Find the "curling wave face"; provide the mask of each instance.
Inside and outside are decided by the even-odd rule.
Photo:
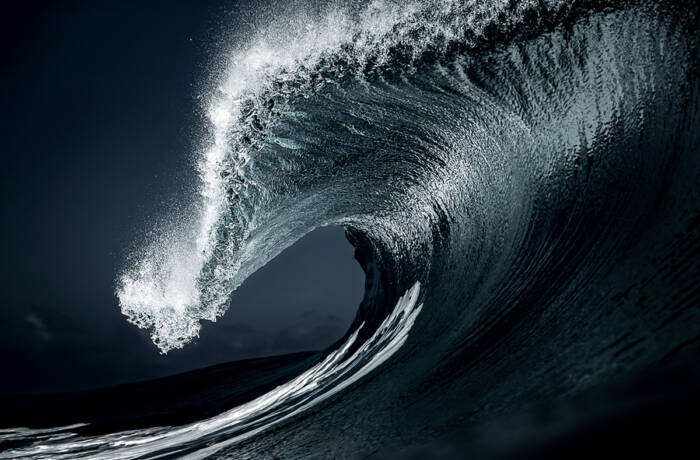
[[[164,352],[181,347],[198,335],[200,319],[214,320],[226,310],[231,292],[249,275],[309,231],[320,226],[335,224],[357,229],[375,241],[390,245],[392,255],[412,250],[399,246],[432,246],[430,230],[441,218],[434,208],[443,206],[431,200],[450,200],[448,189],[464,188],[465,143],[478,144],[477,133],[439,124],[462,123],[459,105],[465,103],[456,94],[431,95],[433,85],[456,85],[455,90],[469,93],[462,52],[488,40],[486,28],[498,26],[502,34],[526,33],[523,22],[530,17],[571,14],[565,2],[552,2],[546,11],[528,2],[511,6],[509,2],[393,2],[375,1],[358,10],[334,6],[319,14],[285,18],[281,24],[272,24],[223,63],[223,83],[214,91],[207,110],[212,127],[200,160],[201,202],[193,216],[177,215],[173,228],[131,258],[136,262],[121,276],[117,293],[124,313],[135,324],[152,330],[154,343]],[[445,203],[445,212],[451,212],[452,203]],[[424,220],[417,223],[415,212]]]
[[[197,337],[201,319],[214,320],[226,310],[230,293],[253,272],[311,230],[326,225],[343,225],[367,276],[366,294],[349,332],[318,365],[277,391],[312,388],[314,405],[326,401],[301,424],[292,421],[311,406],[275,394],[194,426],[117,434],[80,447],[87,457],[108,445],[144,456],[173,452],[201,455],[316,457],[364,455],[411,439],[417,442],[448,434],[454,427],[545,398],[563,397],[666,358],[700,335],[698,316],[700,261],[691,255],[700,250],[700,188],[697,4],[673,2],[387,2],[334,9],[272,25],[222,64],[223,83],[212,93],[209,111],[212,131],[200,158],[201,202],[193,216],[177,216],[180,224],[137,254],[120,278],[117,293],[123,313],[135,324],[151,329],[154,342],[164,353]],[[72,452],[76,441],[50,440],[50,448]],[[245,411],[255,412],[255,422],[239,424]]]

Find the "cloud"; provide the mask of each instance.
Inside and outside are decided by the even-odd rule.
[[[27,323],[32,327],[35,334],[44,342],[48,343],[53,339],[53,335],[46,326],[40,317],[35,314],[31,313],[24,318]]]

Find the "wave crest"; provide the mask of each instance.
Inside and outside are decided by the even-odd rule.
[[[180,212],[170,218],[177,224],[162,230],[159,237],[130,256],[130,264],[119,277],[117,292],[122,311],[130,322],[152,331],[152,339],[162,352],[181,347],[198,335],[201,319],[214,320],[226,310],[230,294],[249,275],[309,231],[332,222],[321,217],[302,226],[277,222],[271,212],[270,182],[275,182],[274,176],[256,181],[246,173],[250,159],[272,143],[291,150],[301,149],[304,141],[291,133],[271,134],[270,126],[280,117],[295,118],[290,99],[309,98],[329,85],[336,85],[344,79],[357,78],[369,84],[385,73],[402,69],[412,72],[417,64],[427,57],[432,60],[465,47],[473,47],[495,33],[522,32],[525,21],[570,13],[566,2],[467,2],[455,1],[411,2],[373,1],[356,8],[333,5],[315,14],[301,12],[268,25],[247,43],[234,49],[213,72],[221,75],[222,83],[212,91],[206,111],[210,122],[210,131],[199,159],[200,197],[190,206],[195,212]],[[307,166],[293,160],[281,164],[286,169],[299,171]],[[344,224],[358,219],[337,216],[333,222]]]

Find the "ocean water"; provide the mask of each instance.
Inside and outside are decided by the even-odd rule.
[[[215,320],[229,308],[229,296],[247,277],[314,228],[342,225],[366,274],[365,296],[347,334],[329,349],[265,380],[265,389],[198,419],[194,413],[172,425],[163,416],[156,425],[89,431],[89,421],[50,428],[7,428],[0,432],[1,458],[362,458],[447,439],[484,438],[485,423],[539,404],[573,400],[607,384],[680,358],[700,337],[700,199],[698,9],[696,2],[616,1],[386,1],[304,10],[278,18],[220,57],[207,104],[210,125],[199,152],[200,189],[190,205],[124,263],[115,291],[126,320],[151,331],[153,342],[164,354],[197,338],[201,320]]]

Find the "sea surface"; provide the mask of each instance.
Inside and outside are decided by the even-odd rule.
[[[365,294],[354,321],[344,337],[326,351],[235,363],[159,380],[91,392],[3,401],[0,458],[451,458],[512,457],[601,447],[605,438],[624,451],[683,434],[681,418],[698,408],[700,321],[700,71],[697,1],[393,1],[385,0],[312,8],[276,19],[224,53],[212,67],[212,86],[206,105],[209,126],[198,153],[201,184],[190,205],[123,263],[115,291],[126,320],[151,331],[153,342],[163,353],[185,346],[198,336],[201,320],[214,320],[228,310],[230,294],[251,274],[312,230],[328,225],[343,226],[366,276]]]

